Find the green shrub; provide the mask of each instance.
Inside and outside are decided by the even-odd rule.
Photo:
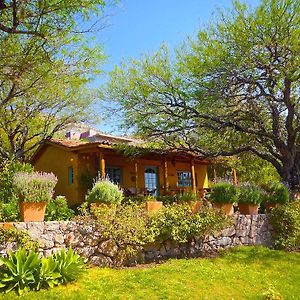
[[[118,251],[116,261],[120,264],[134,255],[147,243],[155,241],[154,231],[149,228],[149,216],[142,205],[136,204],[132,204],[130,205],[123,205],[117,207],[116,211],[111,210],[109,207],[102,206],[93,208],[92,211],[98,229],[101,233],[101,238],[112,239],[118,247]]]
[[[190,191],[186,191],[181,194],[176,195],[177,202],[192,202],[197,200],[197,195],[194,193]]]
[[[141,204],[145,202],[145,197],[143,196],[128,196],[123,198],[121,203],[125,205],[137,204]]]
[[[35,277],[36,272],[40,264],[40,260],[37,253],[32,251],[27,254],[25,250],[21,248],[16,253],[10,252],[7,258],[3,257],[0,257],[0,263],[1,267],[0,271],[0,288],[8,292],[13,290],[17,290],[18,294],[21,295],[23,291],[27,291],[32,288],[33,288],[36,280]]]
[[[238,200],[239,203],[254,205],[259,205],[263,200],[263,192],[259,187],[254,184],[248,183],[244,183],[244,184],[239,185],[237,190]]]
[[[223,182],[221,183],[217,183],[212,187],[211,191],[208,196],[210,200],[214,203],[233,203],[237,201],[237,187],[229,183]]]
[[[10,202],[6,203],[0,202],[0,222],[16,222],[20,220],[19,213],[19,204],[17,199],[13,197],[14,198],[11,198]]]
[[[22,248],[27,251],[37,251],[39,246],[38,242],[34,240],[29,236],[28,232],[24,231],[18,230],[15,228],[6,229],[0,228],[0,244],[6,243],[7,242],[12,243],[16,243],[17,248]]]
[[[274,183],[264,188],[266,192],[266,193],[264,201],[267,203],[275,203],[284,204],[289,202],[289,191],[287,187],[284,184],[280,183]]]
[[[19,162],[14,160],[3,160],[0,166],[0,202],[5,203],[9,203],[13,200],[17,200],[17,196],[14,189],[13,183],[14,175],[19,172],[25,172],[29,173],[33,172],[33,168],[30,164],[24,163]]]
[[[73,218],[75,214],[75,212],[70,208],[68,206],[66,198],[63,196],[58,196],[54,199],[50,199],[52,200],[46,205],[45,220],[48,221],[58,221],[69,220]]]
[[[82,258],[70,248],[69,248],[67,252],[64,250],[62,250],[54,254],[53,257],[54,262],[58,264],[56,270],[61,276],[59,279],[61,283],[65,283],[73,281],[77,279],[82,273],[84,269],[84,262]]]
[[[107,179],[99,179],[94,185],[92,189],[87,193],[86,199],[88,203],[95,203],[114,204],[120,204],[123,198],[123,194],[121,189],[115,184]]]
[[[19,213],[18,198],[15,192],[13,185],[13,180],[15,173],[20,172],[29,172],[27,173],[33,172],[33,167],[29,164],[23,163],[13,160],[3,160],[0,166],[0,222],[10,222],[19,221]]]
[[[43,288],[53,288],[53,287],[58,285],[61,281],[62,276],[59,271],[58,268],[58,263],[54,261],[53,257],[51,256],[48,258],[41,258],[40,265],[36,273],[35,278],[36,289],[39,290]]]
[[[276,248],[288,250],[300,250],[300,200],[286,204],[272,209],[271,213],[271,217],[270,221],[273,228],[273,241]]]
[[[167,195],[163,196],[158,196],[157,199],[158,201],[162,201],[163,203],[163,205],[171,205],[169,204],[177,203],[178,200],[174,194],[174,196],[172,195]]]
[[[20,172],[15,174],[13,182],[16,193],[19,195],[19,200],[26,202],[49,202],[51,199],[54,192],[54,188],[57,182],[57,178],[54,174],[50,173],[35,172],[31,173]]]
[[[150,221],[150,229],[155,232],[157,241],[162,242],[168,240],[172,240],[181,243],[189,242],[192,237],[203,237],[206,235],[211,234],[222,229],[231,223],[230,219],[223,214],[215,210],[208,208],[204,208],[196,213],[192,213],[192,208],[188,205],[182,205],[174,204],[164,208],[155,215],[154,215]]]
[[[27,252],[24,248],[20,248],[15,252],[9,252],[8,257],[0,257],[0,291],[9,292],[15,289],[20,296],[24,291],[33,290],[38,290],[42,288],[51,288],[59,284],[69,282],[75,280],[83,272],[84,266],[83,260],[70,248],[68,251],[62,250],[47,258],[39,258],[38,254],[33,251]]]

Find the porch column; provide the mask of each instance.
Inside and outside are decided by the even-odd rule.
[[[169,188],[168,176],[168,172],[167,159],[165,156],[163,161],[164,169],[164,184],[165,192],[168,192]]]
[[[139,162],[135,161],[135,183],[136,193],[138,193],[138,163]]]
[[[214,185],[216,183],[217,177],[216,167],[214,163],[213,166],[213,179]]]
[[[192,188],[192,192],[195,194],[197,194],[196,182],[195,169],[195,163],[193,158],[191,161],[191,178]]]
[[[99,158],[100,162],[99,160],[100,167],[99,165],[100,169],[99,167],[100,171],[100,176],[101,178],[105,178],[106,174],[105,173],[105,160],[102,152],[100,152]]]
[[[233,184],[236,185],[238,184],[237,175],[236,170],[234,167],[232,170],[232,174]]]

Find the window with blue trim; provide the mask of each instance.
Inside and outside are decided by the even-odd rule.
[[[74,173],[73,168],[74,167],[70,166],[68,168],[68,181],[69,185],[72,185],[74,181]]]

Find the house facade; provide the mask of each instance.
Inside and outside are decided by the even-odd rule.
[[[207,166],[208,162],[190,153],[183,153],[171,151],[162,153],[158,151],[151,151],[134,157],[126,155],[117,149],[115,145],[122,144],[132,145],[136,142],[132,139],[98,134],[87,140],[53,139],[44,143],[36,152],[31,161],[36,171],[50,172],[54,173],[58,178],[58,182],[55,190],[55,195],[65,195],[70,205],[77,205],[83,202],[88,189],[91,187],[93,181],[97,176],[108,177],[123,188],[125,195],[144,195],[148,194],[157,195],[165,195],[174,194],[186,189],[202,195],[204,190],[208,188]]]

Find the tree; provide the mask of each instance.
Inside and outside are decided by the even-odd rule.
[[[20,160],[24,160],[29,157],[33,150],[45,140],[50,138],[69,123],[90,119],[92,97],[91,93],[87,88],[87,84],[92,78],[94,74],[98,74],[100,65],[103,61],[104,56],[100,48],[90,46],[89,34],[96,24],[90,24],[91,17],[97,15],[100,20],[105,4],[104,0],[83,0],[77,1],[65,0],[61,1],[49,0],[20,1],[12,0],[10,1],[0,1],[0,142],[0,158],[14,157]]]
[[[236,0],[233,10],[228,14],[223,13],[212,25],[199,32],[196,40],[190,40],[176,51],[175,57],[169,55],[168,50],[163,46],[156,54],[125,63],[113,71],[108,90],[110,99],[115,99],[124,111],[125,125],[132,128],[143,136],[159,140],[172,147],[191,150],[203,156],[226,156],[249,152],[271,163],[276,169],[282,180],[294,188],[299,181],[300,159],[300,151],[299,64],[300,4],[299,0],[263,0],[257,8],[251,9]]]

